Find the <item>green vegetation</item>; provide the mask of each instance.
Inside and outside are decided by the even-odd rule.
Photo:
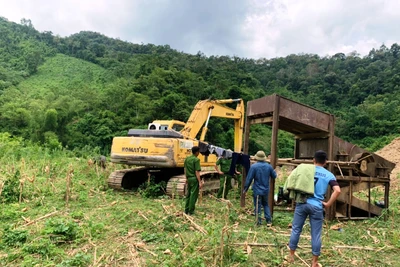
[[[71,150],[95,149],[104,154],[109,153],[112,136],[125,135],[130,128],[142,128],[155,119],[177,119],[186,121],[196,102],[210,97],[220,99],[241,97],[246,101],[275,93],[334,114],[337,119],[336,134],[343,139],[371,150],[380,149],[399,133],[400,120],[398,114],[400,95],[399,85],[400,81],[399,67],[400,45],[394,44],[389,48],[383,45],[378,49],[372,49],[366,57],[360,57],[356,52],[346,55],[339,53],[328,57],[306,54],[270,59],[248,59],[224,56],[205,56],[200,52],[195,55],[184,54],[166,46],[133,44],[92,32],[82,32],[63,38],[48,32],[37,32],[29,20],[23,19],[19,25],[0,17],[0,130],[42,144],[51,149],[67,148]],[[225,147],[232,147],[232,122],[214,118],[209,125],[208,140],[213,144]],[[250,152],[254,153],[259,149],[269,150],[269,129],[260,125],[252,134],[250,142]],[[281,157],[292,157],[292,136],[283,133],[279,153]]]
[[[87,165],[87,158],[77,158],[68,151],[53,151],[48,148],[23,143],[22,139],[1,135],[0,158],[0,175],[2,183],[0,198],[0,266],[197,266],[282,266],[290,231],[288,225],[293,217],[291,212],[275,210],[273,228],[254,226],[255,218],[250,215],[253,209],[251,194],[247,197],[245,210],[240,208],[235,189],[229,195],[232,205],[219,201],[208,195],[204,194],[191,223],[183,214],[184,200],[164,197],[149,198],[156,188],[151,186],[147,192],[119,192],[107,189],[105,182],[110,172],[119,166],[108,165],[105,171],[95,165]],[[361,221],[327,222],[323,232],[323,246],[321,262],[324,266],[395,266],[400,248],[400,232],[396,226],[400,221],[398,188],[391,188],[391,209],[386,211],[387,221],[382,217]],[[301,241],[300,257],[310,263],[309,227],[306,223]],[[281,185],[287,175],[282,169],[276,185]],[[4,186],[12,180],[13,189]],[[343,231],[336,231],[334,227],[340,227]],[[296,258],[297,263],[301,266],[301,260]]]
[[[291,55],[281,58],[255,60],[224,56],[188,55],[164,46],[132,44],[91,32],[81,32],[62,39],[50,32],[37,32],[29,20],[23,20],[19,25],[0,17],[0,238],[0,266],[270,266],[281,266],[290,231],[291,213],[275,211],[273,229],[255,228],[252,213],[252,199],[248,196],[246,209],[240,209],[238,201],[231,192],[232,206],[204,195],[192,223],[182,214],[183,200],[164,197],[150,198],[162,191],[160,185],[152,184],[135,192],[116,192],[107,188],[106,179],[118,166],[109,165],[106,171],[87,163],[88,158],[100,153],[108,155],[113,136],[125,135],[130,128],[142,128],[155,119],[177,119],[185,121],[197,101],[211,97],[218,99],[241,97],[246,101],[275,93],[334,114],[337,119],[336,134],[343,139],[371,150],[379,149],[399,135],[400,67],[400,46],[394,43],[389,49],[383,45],[362,58],[355,53],[321,57],[314,55]],[[391,187],[391,209],[386,211],[387,221],[381,217],[366,221],[328,222],[324,231],[322,265],[396,266],[400,246],[399,213],[400,201],[397,187]],[[227,148],[233,146],[232,122],[214,118],[209,126],[208,141]],[[260,149],[270,150],[270,129],[256,124],[251,131],[250,154]],[[293,149],[293,138],[289,133],[279,132],[279,157],[291,157]],[[309,229],[306,225],[299,255],[302,259],[309,260]],[[338,223],[344,232],[331,230]],[[252,246],[253,242],[264,246]]]

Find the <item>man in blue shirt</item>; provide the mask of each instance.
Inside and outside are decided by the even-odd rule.
[[[254,158],[258,161],[251,166],[247,175],[246,180],[244,187],[244,193],[246,193],[252,182],[254,179],[254,183],[252,188],[255,208],[255,212],[258,217],[257,223],[261,225],[261,206],[264,210],[264,216],[268,226],[272,226],[272,220],[268,204],[269,186],[269,181],[271,176],[274,180],[277,176],[275,171],[269,163],[265,162],[267,158],[263,151],[258,151]]]
[[[327,155],[324,151],[320,150],[315,153],[313,161],[315,166],[314,183],[314,196],[307,198],[306,203],[296,203],[296,207],[292,224],[292,231],[289,243],[290,253],[286,258],[289,262],[293,262],[295,253],[306,218],[309,217],[311,229],[312,256],[312,267],[319,267],[318,258],[320,254],[321,244],[321,237],[324,217],[323,212],[324,207],[330,207],[335,202],[341,191],[334,175],[324,168],[327,160]],[[329,185],[333,190],[330,199],[324,203],[325,195]]]

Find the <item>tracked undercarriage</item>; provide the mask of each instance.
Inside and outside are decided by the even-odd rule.
[[[139,187],[142,184],[152,179],[157,183],[161,181],[167,182],[166,191],[167,195],[174,197],[179,196],[184,196],[186,193],[186,178],[183,172],[183,168],[161,168],[161,169],[146,167],[138,167],[136,168],[119,170],[111,173],[108,179],[108,186],[115,189],[131,189]],[[201,180],[204,180],[203,190],[204,192],[218,190],[219,186],[219,176],[217,172],[206,168],[200,172]]]

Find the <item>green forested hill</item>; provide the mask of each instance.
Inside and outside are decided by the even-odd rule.
[[[98,33],[83,32],[62,38],[50,32],[37,32],[29,20],[23,20],[19,25],[0,17],[0,130],[55,148],[63,146],[73,149],[92,148],[97,147],[107,154],[113,135],[125,135],[128,128],[143,127],[154,119],[177,119],[185,121],[197,101],[211,97],[219,99],[240,97],[247,101],[274,93],[282,95],[336,115],[337,119],[336,133],[339,137],[373,150],[383,145],[399,133],[398,103],[400,99],[400,46],[394,43],[389,49],[383,45],[378,50],[372,49],[367,56],[361,57],[355,53],[348,55],[340,53],[327,57],[306,54],[292,55],[283,58],[265,59],[251,59],[223,56],[206,57],[200,52],[195,55],[184,54],[166,46],[134,44],[107,37]],[[212,143],[231,148],[232,122],[216,118],[211,124],[208,138]],[[260,126],[252,131],[251,152],[260,148],[269,150],[268,131]],[[291,143],[289,135],[282,133],[279,156],[291,156]]]

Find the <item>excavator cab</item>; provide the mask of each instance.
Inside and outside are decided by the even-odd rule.
[[[179,132],[185,127],[185,123],[180,121],[174,120],[156,120],[148,124],[148,130],[173,130]]]

